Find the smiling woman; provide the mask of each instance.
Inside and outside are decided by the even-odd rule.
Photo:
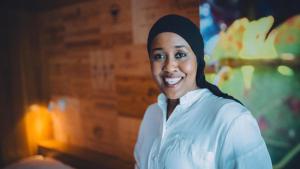
[[[243,106],[238,100],[222,92],[215,86],[209,83],[205,80],[204,69],[205,65],[203,52],[204,48],[201,34],[200,33],[198,27],[186,18],[176,15],[168,15],[161,18],[154,24],[149,33],[147,47],[150,60],[152,74],[154,79],[162,92],[158,97],[157,103],[150,105],[146,111],[142,122],[140,128],[138,139],[135,147],[134,154],[136,162],[136,168],[145,169],[192,169],[196,168],[203,169],[213,169],[217,168],[226,169],[243,169],[247,168],[256,169],[272,169],[271,160],[264,141],[261,135],[256,121],[248,109]]]
[[[189,91],[194,90],[198,88],[195,81],[196,75],[197,66],[196,61],[196,57],[192,50],[186,41],[178,35],[174,33],[168,32],[163,33],[155,37],[150,55],[150,60],[152,72],[154,78],[160,89],[167,97],[169,102],[167,111],[167,119],[173,111],[175,107],[178,103],[178,98],[179,98]]]

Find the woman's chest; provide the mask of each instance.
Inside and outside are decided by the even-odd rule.
[[[209,136],[201,136],[201,135],[189,132],[171,132],[160,138],[155,139],[149,153],[148,166],[149,169],[210,169],[215,169],[215,164],[216,158],[215,156],[217,148],[217,143],[213,143],[216,141],[211,140]]]

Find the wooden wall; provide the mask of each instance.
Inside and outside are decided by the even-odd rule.
[[[49,85],[50,97],[54,107],[59,107],[59,111],[54,111],[55,121],[55,136],[58,141],[84,146],[97,151],[119,156],[127,160],[132,160],[132,153],[141,119],[147,106],[155,101],[159,92],[151,77],[146,48],[146,40],[149,29],[156,19],[167,13],[177,13],[187,16],[198,24],[198,2],[194,0],[170,0],[166,1],[152,0],[115,0],[109,1],[96,0],[80,2],[75,4],[41,12],[38,19],[41,50],[42,56],[48,59]],[[63,106],[59,105],[63,101]]]
[[[53,117],[54,139],[61,142],[81,146],[105,153],[118,156],[125,160],[133,160],[132,154],[139,126],[145,110],[149,104],[154,103],[159,92],[151,77],[146,44],[146,39],[150,26],[162,15],[172,13],[184,15],[188,17],[198,24],[198,0],[109,0],[92,0],[82,1],[51,9],[45,9],[37,12],[30,18],[34,20],[27,29],[32,35],[27,35],[26,31],[19,30],[21,36],[29,36],[24,38],[31,42],[19,42],[21,55],[18,62],[25,63],[30,66],[27,73],[29,77],[17,76],[25,79],[24,84],[28,83],[24,91],[32,91],[34,98],[38,98],[23,104],[23,108],[32,103],[48,98],[49,108]],[[26,97],[31,97],[29,92]],[[22,52],[28,52],[24,56]],[[23,66],[22,70],[26,71]]]

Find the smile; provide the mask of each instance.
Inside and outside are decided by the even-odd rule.
[[[165,84],[169,87],[172,87],[179,83],[183,78],[181,77],[165,77],[164,80]]]

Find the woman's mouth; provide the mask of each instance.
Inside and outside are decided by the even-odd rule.
[[[173,87],[180,82],[183,78],[184,77],[164,77],[163,79],[166,85],[166,86],[171,87]]]

